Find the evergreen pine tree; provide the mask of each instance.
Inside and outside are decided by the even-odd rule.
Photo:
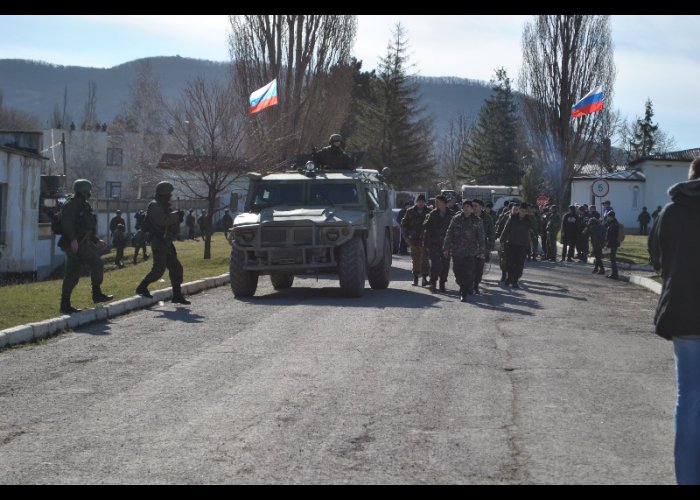
[[[657,133],[659,126],[652,123],[652,118],[654,114],[652,101],[648,98],[645,104],[645,114],[644,119],[638,119],[632,129],[632,138],[629,143],[630,159],[635,159],[652,154],[656,151]]]
[[[491,81],[494,94],[486,100],[479,113],[470,144],[466,148],[461,167],[458,172],[459,178],[466,182],[473,182],[477,184],[520,185],[522,175],[520,158],[522,150],[521,125],[509,78],[504,68],[496,69],[495,79]]]
[[[432,147],[432,118],[426,117],[424,109],[419,106],[418,85],[408,74],[407,42],[404,29],[398,23],[393,33],[394,37],[388,48],[387,55],[380,60],[377,77],[372,80],[371,91],[372,97],[363,104],[359,121],[361,125],[356,135],[349,143],[353,146],[366,151],[366,166],[380,170],[384,167],[390,167],[392,171],[391,181],[398,189],[422,187],[429,184],[433,174]]]

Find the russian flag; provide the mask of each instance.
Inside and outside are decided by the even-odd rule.
[[[575,104],[572,107],[572,118],[583,116],[603,109],[603,104],[604,96],[602,86],[598,86],[592,90],[585,96]]]
[[[263,87],[253,92],[250,96],[250,114],[256,113],[270,106],[278,104],[277,83],[275,79]]]

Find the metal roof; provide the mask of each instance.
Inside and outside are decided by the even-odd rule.
[[[599,179],[603,179],[615,181],[628,181],[645,182],[645,175],[641,172],[637,170],[622,170],[620,171],[595,175],[574,176],[573,180],[581,180],[588,179],[592,180]]]
[[[690,149],[678,151],[662,153],[658,154],[645,156],[634,160],[630,162],[630,166],[646,161],[677,161],[689,163],[700,156],[700,148],[694,148]]]

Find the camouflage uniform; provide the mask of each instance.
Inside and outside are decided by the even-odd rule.
[[[123,261],[124,255],[124,248],[126,247],[127,239],[124,226],[123,224],[118,224],[113,233],[112,240],[112,245],[116,248],[115,264],[120,268],[124,267]]]
[[[448,228],[442,249],[450,252],[454,260],[454,271],[461,295],[473,293],[475,262],[476,256],[485,254],[486,246],[483,225],[479,217],[474,215],[466,216],[462,213],[454,216]]]
[[[79,281],[81,264],[86,264],[90,267],[93,302],[104,302],[114,297],[102,293],[101,286],[104,276],[103,263],[96,245],[101,241],[96,235],[97,220],[88,201],[91,185],[88,180],[80,179],[74,182],[75,194],[70,196],[62,208],[60,220],[62,235],[57,245],[65,252],[65,272],[62,287],[60,311],[67,314],[80,310],[71,306],[70,299],[73,290]],[[71,243],[74,239],[78,244],[78,248],[75,254],[71,251]]]
[[[447,229],[454,215],[451,210],[446,209],[444,215],[436,208],[429,213],[424,222],[424,248],[430,259],[431,290],[434,291],[439,277],[441,291],[445,291],[445,284],[450,268],[450,261],[449,257],[445,257],[442,249]]]
[[[508,269],[506,246],[505,242],[501,239],[498,252],[499,260],[499,266],[502,272],[501,280],[499,281],[505,282]],[[496,238],[500,240],[502,232],[512,213],[511,210],[504,210],[499,217],[496,227]]]
[[[548,216],[546,229],[547,233],[547,256],[548,260],[556,260],[557,252],[556,237],[562,222],[561,215],[558,213],[552,213]]]
[[[323,148],[314,154],[314,161],[321,170],[327,167],[331,169],[352,169],[352,158],[343,151],[340,147],[333,144],[333,142],[337,142],[342,143],[342,137],[338,134],[332,134],[329,139],[329,145]]]
[[[172,211],[169,201],[173,188],[171,184],[166,182],[160,182],[156,188],[156,199],[150,202],[147,209],[147,222],[153,229],[150,233],[153,262],[152,268],[136,289],[136,293],[148,298],[152,298],[147,288],[149,284],[160,279],[167,268],[173,291],[172,303],[190,304],[181,293],[181,286],[183,279],[183,267],[178,259],[175,247],[173,243],[179,232],[180,224],[184,218],[184,211]]]
[[[529,258],[536,259],[538,254],[539,244],[539,236],[541,232],[542,220],[539,212],[535,211],[533,214],[529,214],[530,221],[531,225],[531,234],[530,232],[531,239],[529,253]]]
[[[490,260],[490,252],[495,249],[495,229],[492,217],[488,214],[482,211],[479,217],[482,223],[485,241],[485,259],[476,259],[475,265],[474,288],[475,293],[479,293],[479,285],[482,281],[484,269],[484,264]]]
[[[429,273],[429,267],[427,257],[424,250],[422,238],[424,229],[423,224],[431,209],[426,205],[421,212],[416,205],[408,209],[401,223],[403,231],[404,237],[409,240],[409,244],[412,261],[412,269],[414,276],[414,283],[417,284],[418,275],[423,275],[423,285],[427,284],[427,277]]]

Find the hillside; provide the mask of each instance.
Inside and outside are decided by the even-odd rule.
[[[42,124],[46,124],[52,115],[55,104],[62,105],[64,88],[68,88],[68,113],[77,124],[82,114],[88,91],[88,82],[97,83],[97,115],[100,122],[110,122],[119,112],[122,103],[128,99],[129,85],[136,73],[137,60],[107,69],[70,66],[59,66],[40,62],[10,59],[0,59],[0,89],[3,93],[4,104],[37,116]],[[461,111],[476,114],[491,91],[487,84],[477,81],[451,77],[416,77],[422,96],[422,102],[428,113],[435,116],[436,137],[443,133],[453,116]],[[176,98],[187,81],[201,75],[207,78],[222,80],[226,78],[229,64],[181,57],[148,57],[154,73],[161,83],[164,96],[168,100]]]

